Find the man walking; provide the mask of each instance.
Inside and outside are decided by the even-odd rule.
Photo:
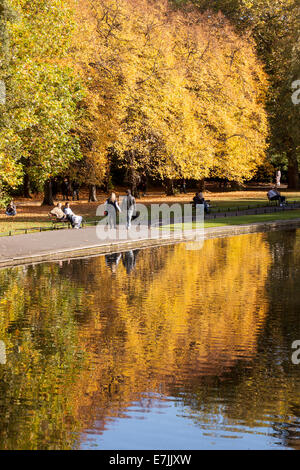
[[[134,214],[136,207],[136,201],[134,197],[132,195],[130,190],[126,190],[126,195],[124,198],[122,202],[122,206],[121,208],[123,212],[126,212],[126,225],[128,231],[131,227],[132,218]]]

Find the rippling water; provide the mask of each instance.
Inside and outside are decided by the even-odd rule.
[[[292,343],[300,338],[300,275],[299,266],[300,231],[282,231],[206,241],[201,251],[188,251],[185,244],[93,258],[9,269],[0,271],[0,449],[237,449],[300,448],[300,366],[292,363]]]

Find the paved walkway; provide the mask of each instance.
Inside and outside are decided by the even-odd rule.
[[[300,227],[300,218],[295,220],[264,222],[246,225],[226,226],[209,228],[202,232],[191,230],[183,232],[165,233],[152,231],[150,236],[140,239],[136,239],[109,241],[102,241],[97,237],[96,228],[94,227],[77,230],[63,230],[48,232],[50,231],[26,235],[21,235],[13,237],[2,237],[0,240],[0,267],[29,264],[51,260],[67,259],[77,257],[93,256],[105,253],[127,251],[137,248],[144,248],[148,247],[181,242],[200,241],[207,238],[230,236],[258,232],[263,232],[278,229],[286,229]]]

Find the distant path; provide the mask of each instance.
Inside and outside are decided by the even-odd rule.
[[[126,251],[133,249],[150,247],[181,242],[193,241],[195,238],[195,231],[191,230],[184,232],[184,236],[180,233],[163,234],[163,238],[156,238],[154,231],[152,238],[146,238],[139,240],[112,241],[108,242],[102,241],[97,238],[95,227],[78,230],[62,230],[50,232],[44,232],[26,235],[21,235],[13,237],[2,237],[0,240],[0,267],[29,264],[53,260],[60,260],[81,257],[93,256],[108,253]],[[210,238],[230,236],[259,232],[264,232],[279,229],[289,229],[300,227],[300,219],[279,221],[264,222],[242,225],[215,227],[205,229],[204,236],[205,239]]]

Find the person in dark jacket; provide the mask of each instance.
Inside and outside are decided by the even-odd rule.
[[[210,201],[206,201],[203,195],[203,193],[196,193],[195,197],[193,199],[193,203],[196,208],[197,205],[201,205],[204,204],[204,210],[206,214],[209,214],[210,212]]]
[[[117,213],[121,213],[122,211],[117,201],[116,194],[113,192],[111,195],[107,200],[105,204],[105,211],[107,212],[108,218],[108,223],[110,227],[115,229],[116,227]]]
[[[78,182],[77,181],[73,181],[72,186],[73,197],[72,197],[74,202],[77,198],[77,201],[79,201],[79,192],[80,186]]]
[[[8,205],[6,209],[6,215],[9,216],[16,216],[17,212],[16,210],[16,206],[12,200]]]
[[[131,195],[131,190],[128,189],[126,192],[126,196],[124,198],[122,202],[122,211],[126,213],[126,226],[128,230],[131,228],[132,217],[133,217],[136,207],[136,202],[135,198]]]
[[[67,178],[65,178],[62,183],[61,188],[62,192],[62,196],[63,200],[69,200],[69,182]]]
[[[204,202],[204,198],[202,193],[196,193],[195,197],[193,198],[193,202],[195,206],[199,204],[203,204]]]
[[[281,206],[285,204],[286,203],[286,199],[283,195],[282,197],[279,191],[278,191],[276,187],[274,187],[267,194],[270,201],[278,201],[280,205]]]

